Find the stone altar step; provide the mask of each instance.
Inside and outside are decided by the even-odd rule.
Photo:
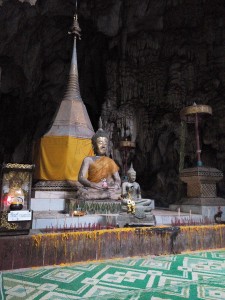
[[[65,208],[65,199],[63,198],[31,198],[31,208],[34,212],[37,211],[51,211],[56,212],[63,211]]]
[[[187,223],[190,221],[190,223],[195,223],[193,222],[199,223],[203,220],[203,216],[200,214],[192,214],[185,212],[179,212],[175,210],[170,210],[163,208],[156,208],[156,209],[152,211],[155,216],[156,220],[156,225],[171,225],[176,222],[177,223],[181,222],[180,223],[184,222]]]
[[[32,198],[37,199],[41,199],[41,198],[45,199],[49,198],[50,199],[61,199],[72,198],[74,197],[76,192],[68,191],[50,191],[32,190]]]
[[[85,227],[100,224],[104,226],[108,224],[113,226],[117,226],[117,220],[118,214],[100,214],[86,215],[79,217],[72,217],[67,214],[60,213],[55,211],[34,211],[33,218],[32,229],[37,229],[56,228],[60,229],[74,227]],[[185,222],[187,224],[192,222],[201,223],[203,219],[202,215],[198,214],[193,214],[183,213],[181,212],[178,216],[178,212],[161,209],[156,209],[151,211],[155,217],[156,225],[171,225],[175,223],[177,224]]]
[[[63,210],[69,211],[68,205],[68,201],[71,201],[70,198],[64,198],[65,195],[64,192],[55,192],[55,196],[61,197],[62,198],[58,198],[48,197],[48,191],[46,192],[42,192],[42,196],[46,195],[44,196],[47,198],[41,198],[43,197],[37,198],[31,198],[31,209],[34,211],[51,211],[55,212],[65,211]],[[120,206],[120,201],[108,201],[108,203],[108,204],[113,203]],[[155,204],[153,199],[150,206],[152,210],[153,209],[155,208]],[[94,201],[89,200],[84,202],[88,203],[90,204]],[[110,212],[119,212],[114,210],[113,210]],[[107,202],[107,201],[100,201],[103,202]],[[79,200],[74,200],[77,201]]]
[[[103,215],[85,215],[81,217],[73,217],[66,214],[55,212],[40,211],[38,212],[34,212],[33,214],[33,218],[32,229],[43,229],[52,228],[56,229],[75,228],[81,228],[91,226],[98,224],[107,225],[105,224],[110,224],[116,227],[116,214],[107,215],[101,214]]]

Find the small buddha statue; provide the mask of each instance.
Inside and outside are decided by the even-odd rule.
[[[19,177],[18,179],[15,175],[15,177],[9,180],[9,189],[7,197],[7,201],[10,206],[10,209],[22,209],[22,208],[24,204],[24,193],[21,187],[23,182]]]
[[[122,200],[121,202],[122,206],[121,208],[123,212],[130,212],[129,205],[129,204],[132,200],[135,204],[135,209],[133,209],[133,214],[138,217],[142,218],[145,217],[146,213],[150,213],[152,209],[151,208],[150,206],[152,202],[152,200],[148,199],[142,199],[140,185],[135,181],[136,179],[136,172],[133,168],[132,163],[130,168],[127,172],[128,180],[127,182],[123,182],[122,187]]]
[[[99,125],[99,129],[92,138],[92,143],[95,155],[86,157],[83,161],[78,176],[78,181],[83,185],[78,189],[77,198],[84,200],[119,200],[121,193],[121,182],[120,177],[118,172],[119,168],[115,162],[110,158],[106,156],[108,145],[109,140],[108,135],[102,128],[101,119]]]

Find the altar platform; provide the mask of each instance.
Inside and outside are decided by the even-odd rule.
[[[40,202],[32,205],[33,213],[33,219],[32,228],[28,235],[4,236],[0,237],[0,256],[5,258],[0,261],[0,270],[7,270],[39,266],[44,266],[64,264],[84,261],[126,257],[140,255],[158,255],[180,253],[186,251],[223,248],[225,247],[225,225],[221,225],[215,224],[214,220],[203,216],[199,214],[185,213],[156,207],[152,211],[155,218],[155,226],[135,226],[118,228],[117,219],[118,214],[90,214],[79,217],[71,216],[64,212],[58,210],[59,206],[63,208],[62,201],[54,202],[54,206],[49,203],[53,200],[48,200],[43,207]],[[46,208],[44,211],[37,210],[38,207]],[[56,210],[46,209],[49,207]]]
[[[120,204],[119,200],[112,204],[111,210],[106,213],[90,213],[90,212],[83,216],[71,216],[67,213],[65,195],[60,192],[54,193],[54,198],[52,198],[52,194],[48,195],[46,193],[40,194],[41,192],[38,193],[39,198],[31,198],[31,208],[33,212],[33,218],[32,229],[34,230],[55,229],[84,228],[100,225],[103,228],[107,226],[113,228],[122,227],[118,225],[117,218],[119,214],[117,206]],[[185,212],[181,212],[179,208],[175,210],[170,210],[167,208],[155,207],[154,199],[152,202],[152,214],[154,215],[155,223],[153,224],[145,224],[150,226],[171,225],[188,224],[186,225],[195,224],[212,223],[214,214],[210,214],[206,217],[201,214],[194,214]],[[111,209],[108,205],[107,209]]]
[[[33,211],[33,219],[32,230],[45,230],[47,231],[60,229],[60,230],[72,228],[76,229],[81,228],[86,228],[92,226],[110,227],[115,228],[117,227],[117,218],[118,214],[97,214],[87,215],[74,217],[64,213],[56,211]],[[188,225],[192,224],[202,224],[206,222],[205,218],[199,214],[191,214],[174,211],[169,210],[161,208],[157,208],[151,211],[155,218],[155,226],[168,225],[175,225],[184,224]],[[212,223],[212,220],[208,220],[207,224],[208,223]]]
[[[106,259],[150,255],[157,255],[175,254],[190,251],[225,248],[225,225],[210,224],[208,225],[201,225],[160,226],[128,228],[100,228],[92,227],[69,231],[65,229],[61,230],[52,229],[48,231],[39,229],[32,229],[28,235],[4,236],[0,237],[0,255],[3,259],[0,262],[0,270],[13,270],[23,268],[57,265],[62,265],[85,261],[97,260],[101,261]]]

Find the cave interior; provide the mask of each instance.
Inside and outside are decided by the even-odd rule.
[[[165,207],[181,198],[185,193],[185,187],[179,179],[179,170],[196,165],[196,146],[194,128],[191,124],[184,125],[179,117],[181,109],[194,103],[212,106],[213,115],[200,123],[200,141],[204,165],[220,169],[225,173],[225,104],[224,100],[225,90],[225,9],[223,0],[125,0],[79,0],[78,5],[78,16],[82,35],[77,47],[80,92],[95,130],[97,130],[99,117],[102,117],[104,127],[110,134],[110,154],[121,168],[122,160],[119,144],[122,136],[135,141],[136,147],[129,157],[128,166],[132,162],[142,189],[143,196],[155,199],[157,206]],[[75,11],[75,0],[0,0],[0,7],[0,54],[0,162],[32,163],[32,151],[34,142],[44,135],[51,125],[65,90],[70,66],[73,40],[68,33]],[[218,195],[225,198],[225,183],[222,179],[218,184]]]

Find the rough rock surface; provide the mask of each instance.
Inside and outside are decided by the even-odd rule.
[[[137,173],[137,179],[143,190],[143,196],[157,199],[156,204],[166,206],[179,198],[182,191],[178,178],[180,168],[195,165],[195,143],[193,126],[188,124],[186,137],[181,129],[179,112],[182,108],[195,102],[212,106],[213,116],[202,123],[201,130],[202,159],[205,165],[216,167],[225,173],[225,124],[224,120],[225,108],[224,100],[225,90],[225,13],[223,0],[103,0],[83,0],[78,3],[79,19],[82,30],[82,39],[78,45],[78,62],[81,93],[93,124],[96,129],[98,117],[102,115],[104,123],[112,137],[111,154],[121,166],[121,153],[119,147],[119,141],[125,125],[126,134],[136,141],[136,148],[128,162],[132,160]],[[75,1],[71,0],[20,0],[0,0],[0,21],[0,60],[1,80],[0,125],[0,161],[31,162],[32,142],[44,134],[50,125],[65,90],[72,51],[72,38],[67,34],[75,9]],[[225,186],[223,180],[219,185],[218,194],[225,197]],[[186,140],[184,149],[181,145]]]

